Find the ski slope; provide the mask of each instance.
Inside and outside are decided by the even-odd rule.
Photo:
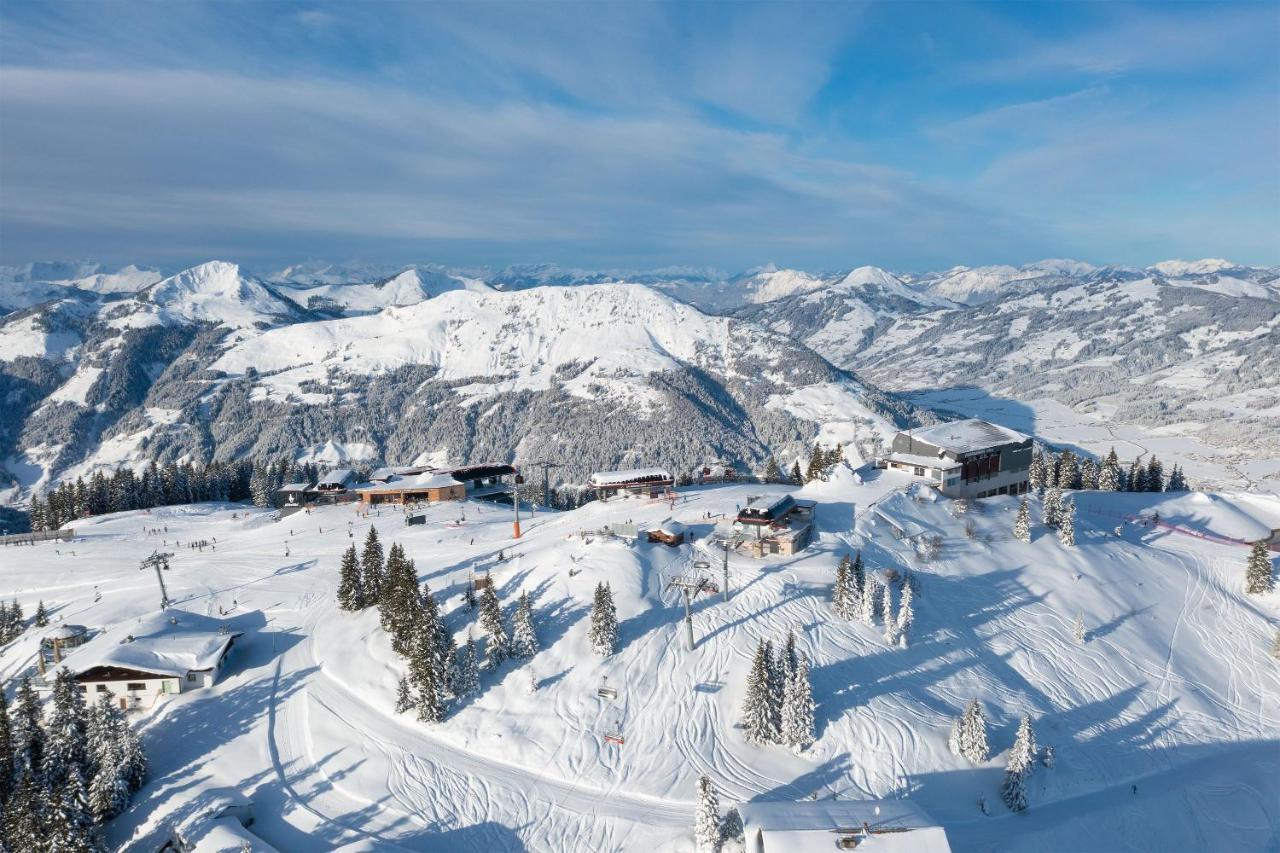
[[[245,635],[221,684],[181,695],[139,717],[152,766],[151,779],[109,834],[122,850],[155,850],[173,825],[197,812],[219,786],[235,787],[255,800],[255,833],[280,850],[692,850],[692,795],[697,774],[710,773],[724,803],[748,799],[909,797],[946,827],[954,850],[1267,850],[1280,842],[1280,666],[1269,655],[1280,596],[1246,599],[1240,592],[1245,548],[1130,524],[1114,535],[1115,518],[1079,513],[1074,550],[1039,527],[1030,545],[1011,539],[1014,499],[989,499],[962,516],[902,475],[841,470],[831,482],[810,484],[803,494],[820,501],[818,542],[796,558],[730,558],[730,600],[704,595],[695,604],[696,651],[682,648],[682,606],[664,582],[708,558],[719,583],[720,559],[693,546],[633,545],[586,534],[609,523],[683,520],[699,540],[752,495],[782,493],[782,486],[737,485],[683,490],[677,504],[631,499],[524,518],[522,540],[511,541],[510,509],[475,503],[434,505],[424,527],[407,528],[393,509],[365,518],[342,506],[274,521],[270,512],[229,505],[197,505],[102,517],[77,524],[75,542],[0,551],[0,596],[15,595],[29,614],[42,598],[57,619],[120,632],[159,603],[155,580],[137,562],[159,547],[175,552],[166,582],[179,607],[226,618]],[[470,572],[490,570],[509,618],[521,590],[530,593],[542,649],[535,658],[482,673],[482,692],[435,727],[393,713],[396,682],[403,671],[372,611],[348,615],[333,602],[339,554],[370,527],[403,544],[461,643],[473,621],[460,596]],[[749,660],[760,637],[781,640],[791,628],[812,662],[818,741],[806,754],[749,746],[735,726]],[[855,546],[873,568],[911,567],[920,581],[914,628],[906,648],[887,648],[879,629],[835,619],[827,601],[835,562]],[[1133,515],[1158,509],[1188,527],[1227,535],[1280,526],[1280,500],[1263,496],[1088,495],[1078,500],[1102,511]],[[1057,764],[1030,777],[1030,811],[1012,816],[998,800],[1005,753],[1023,712],[1031,714],[1039,741],[1055,748]],[[950,721],[975,695],[985,704],[994,758],[975,768],[946,750]],[[619,652],[606,660],[590,654],[586,633],[591,593],[600,579],[612,584],[620,623]],[[11,680],[33,661],[36,628],[0,652],[0,673]],[[942,535],[942,554],[924,563],[885,519],[908,531]],[[1090,634],[1082,647],[1069,636],[1078,611]],[[603,676],[620,692],[615,702],[596,695]],[[217,538],[216,552],[172,545]],[[603,742],[606,731],[624,735],[622,747]],[[965,536],[966,517],[980,535]]]

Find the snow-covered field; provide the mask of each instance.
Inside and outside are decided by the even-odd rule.
[[[1039,527],[1030,545],[1010,537],[1016,499],[989,499],[959,518],[946,500],[913,495],[908,478],[883,472],[858,482],[843,468],[833,480],[803,490],[819,502],[819,540],[798,558],[730,559],[730,601],[704,596],[695,604],[696,651],[681,646],[682,608],[664,582],[707,556],[695,546],[632,545],[582,534],[610,522],[681,520],[705,538],[717,517],[779,487],[740,485],[683,490],[677,504],[634,499],[525,519],[523,539],[511,542],[510,509],[474,503],[432,506],[425,527],[406,528],[398,511],[363,518],[346,506],[274,521],[268,512],[228,504],[172,507],[81,521],[74,542],[0,551],[0,597],[16,596],[29,614],[42,598],[57,619],[121,633],[159,602],[154,577],[137,563],[165,542],[176,555],[166,579],[178,607],[227,618],[246,635],[220,685],[175,697],[137,718],[150,754],[152,778],[109,834],[125,850],[154,850],[169,826],[196,811],[209,789],[233,785],[256,801],[254,832],[282,851],[323,850],[345,845],[422,850],[689,850],[696,775],[710,773],[724,802],[749,799],[909,797],[945,826],[955,850],[1269,850],[1280,842],[1280,664],[1269,655],[1280,597],[1246,598],[1241,592],[1245,549],[1129,524],[1115,536],[1116,515],[1152,510],[1186,528],[1246,538],[1280,526],[1280,499],[1267,496],[1081,493],[1075,549]],[[470,572],[490,570],[509,616],[522,589],[532,598],[542,652],[482,675],[482,693],[435,727],[393,713],[396,682],[403,670],[372,609],[356,616],[338,610],[334,601],[339,554],[371,526],[406,549],[462,643],[474,621],[460,594]],[[781,639],[791,628],[812,662],[818,741],[806,754],[749,746],[736,726],[749,661],[759,638]],[[834,618],[828,596],[836,561],[855,547],[875,569],[911,567],[921,582],[907,647],[887,648],[879,629]],[[1031,776],[1029,812],[1010,815],[998,800],[1005,755],[1022,713],[1030,713],[1040,742],[1055,747],[1056,765]],[[945,743],[952,718],[975,696],[983,701],[991,725],[992,761],[977,768],[950,754]],[[612,584],[620,623],[619,651],[609,659],[593,656],[586,635],[591,593],[601,579]],[[32,629],[0,653],[0,672],[10,680],[32,663],[38,630]],[[886,516],[908,531],[940,534],[942,554],[926,563],[892,533]],[[1079,646],[1070,638],[1076,613],[1083,614],[1089,641]],[[606,675],[618,699],[601,699],[595,690]],[[216,538],[217,550],[192,551],[185,543]],[[624,734],[622,747],[602,741],[609,730]]]

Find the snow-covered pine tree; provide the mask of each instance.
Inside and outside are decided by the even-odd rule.
[[[417,717],[419,721],[429,723],[439,723],[445,719],[445,704],[441,673],[438,673],[435,656],[435,643],[434,632],[419,631],[410,662],[410,675],[417,692]]]
[[[1023,715],[1015,741],[1010,753],[1005,776],[1001,790],[1002,799],[1011,811],[1020,812],[1027,808],[1025,780],[1033,773],[1036,750],[1034,734],[1031,728],[1029,715]]]
[[[1113,446],[1104,461],[1100,470],[1098,488],[1104,491],[1122,491],[1124,484],[1124,475]]]
[[[892,598],[892,584],[885,584],[880,601],[880,617],[884,627],[884,638],[886,643],[891,646],[896,644],[897,638],[897,627]]]
[[[800,655],[793,674],[787,682],[783,703],[781,741],[799,753],[809,747],[814,741],[814,707],[808,661],[804,655]]]
[[[880,584],[872,577],[866,577],[864,581],[859,611],[859,616],[863,623],[869,626],[874,626],[880,595]]]
[[[780,659],[785,688],[785,680],[789,680],[794,674],[798,666],[801,655],[797,652],[795,632],[789,629],[786,640],[780,652]]]
[[[102,823],[116,816],[126,808],[129,802],[130,792],[119,744],[114,737],[104,742],[103,750],[98,757],[98,769],[89,786],[89,808],[97,822]]]
[[[1188,485],[1185,478],[1185,475],[1180,465],[1175,464],[1171,470],[1168,482],[1166,486],[1166,491],[1173,492],[1183,492],[1188,490]]]
[[[340,609],[347,611],[358,611],[365,608],[365,599],[357,554],[354,543],[344,553],[340,564],[337,597]]]
[[[539,646],[533,623],[531,606],[526,592],[522,591],[513,622],[512,643],[512,653],[515,657],[525,659],[531,658],[537,653]]]
[[[1056,456],[1051,453],[1047,453],[1045,463],[1046,467],[1045,484],[1045,489],[1055,488],[1059,486],[1058,479],[1058,461]]]
[[[1247,594],[1265,594],[1274,591],[1274,577],[1271,563],[1266,544],[1259,540],[1252,545],[1246,564],[1245,590]]]
[[[1156,492],[1161,492],[1165,490],[1164,482],[1163,465],[1153,453],[1146,467],[1145,484],[1145,491]]]
[[[43,839],[46,830],[44,815],[47,807],[45,791],[39,784],[35,774],[26,768],[19,768],[13,784],[14,791],[8,802],[4,804],[4,817],[5,836],[14,843],[15,849],[40,849],[39,847],[23,848],[23,843],[37,842]]]
[[[413,707],[414,703],[407,677],[401,677],[398,682],[395,706],[394,710],[397,714],[401,714]]]
[[[376,604],[380,601],[385,567],[383,549],[375,527],[371,526],[365,540],[361,556],[361,573],[366,606]]]
[[[856,552],[854,561],[852,567],[852,573],[853,591],[857,596],[861,596],[866,581],[865,570],[860,551]]]
[[[10,725],[7,700],[4,689],[0,689],[0,806],[7,801],[12,791],[14,772],[14,765],[13,742]],[[3,820],[0,816],[0,831],[3,826]]]
[[[618,625],[616,611],[610,585],[601,581],[596,588],[591,615],[589,637],[594,653],[603,656],[612,655],[616,649],[618,637]]]
[[[1072,547],[1076,545],[1075,526],[1076,505],[1074,501],[1063,503],[1059,518],[1059,528],[1058,532],[1060,543],[1065,546]]]
[[[461,660],[459,666],[459,677],[456,692],[459,697],[468,697],[477,694],[480,686],[479,667],[479,659],[476,644],[469,630],[466,644],[461,653]]]
[[[1146,476],[1146,469],[1139,460],[1135,459],[1130,466],[1126,480],[1126,490],[1132,492],[1142,492],[1147,491]]]
[[[34,625],[37,627],[44,627],[48,625],[48,614],[44,604],[43,600],[40,600],[34,617]]]
[[[815,444],[812,450],[807,469],[805,473],[805,483],[812,482],[817,480],[824,479],[825,465],[825,459],[823,451],[820,445]]]
[[[1057,485],[1060,489],[1079,489],[1082,479],[1077,458],[1074,452],[1068,449],[1063,451],[1058,460]]]
[[[769,703],[772,733],[775,742],[780,739],[782,716],[782,708],[786,682],[785,671],[780,648],[776,654],[772,641],[766,639],[765,644],[766,657],[769,663],[768,675]]]
[[[953,754],[967,759],[974,763],[984,763],[989,757],[989,749],[987,737],[985,716],[980,702],[974,698],[966,707],[963,713],[954,723],[949,740],[949,747]]]
[[[1078,644],[1083,645],[1086,641],[1086,632],[1082,613],[1077,612],[1073,623],[1072,636],[1074,641]]]
[[[790,473],[790,482],[796,486],[800,486],[804,484],[804,481],[798,458],[793,464]]]
[[[833,610],[837,616],[843,619],[849,619],[853,609],[852,594],[852,562],[846,553],[839,561],[833,586],[832,599]]]
[[[1028,470],[1029,488],[1038,494],[1041,493],[1045,486],[1046,476],[1046,467],[1043,450],[1037,449],[1033,455]]]
[[[1051,529],[1059,526],[1062,509],[1062,490],[1056,487],[1052,487],[1046,490],[1043,501],[1043,516],[1044,524]]]
[[[494,585],[491,581],[484,589],[481,596],[479,623],[486,636],[486,651],[488,659],[487,664],[490,669],[496,669],[506,658],[509,652],[510,642],[504,625],[501,610]]]
[[[744,835],[745,831],[742,818],[736,806],[731,806],[725,814],[721,822],[721,835],[720,840],[722,846],[727,844],[740,846],[745,842]]]
[[[718,798],[710,778],[704,774],[698,778],[694,833],[698,853],[716,853],[720,848],[721,831]]]
[[[747,741],[756,745],[761,745],[775,741],[776,731],[773,726],[769,683],[771,663],[764,641],[759,641],[748,676],[741,721]]]
[[[37,776],[42,768],[46,738],[42,723],[42,716],[40,703],[28,677],[24,676],[15,695],[15,702],[11,722],[11,729],[14,751],[15,772],[27,771],[33,776]]]
[[[911,582],[905,582],[903,586],[897,618],[897,628],[900,634],[904,636],[908,633],[914,620],[913,601],[913,591]]]
[[[1031,542],[1031,522],[1029,506],[1026,496],[1023,496],[1018,511],[1013,528],[1013,536],[1020,541],[1027,543]]]
[[[47,800],[50,808],[46,816],[48,841],[46,849],[60,853],[92,853],[101,849],[89,807],[87,787],[80,770],[73,768],[64,782],[58,787],[46,782]]]
[[[1099,489],[1099,467],[1097,461],[1092,457],[1085,457],[1081,467],[1081,488],[1087,490],[1095,490]]]
[[[88,765],[88,750],[84,696],[75,678],[67,668],[59,666],[54,677],[49,713],[45,723],[46,738],[42,763],[42,783],[51,791],[59,791],[72,771],[84,774]]]
[[[771,455],[765,467],[763,478],[765,483],[777,483],[781,481],[782,477],[776,458]]]

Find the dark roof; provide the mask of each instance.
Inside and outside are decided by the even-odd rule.
[[[767,505],[757,506],[749,506],[742,509],[736,518],[739,522],[751,524],[762,524],[771,523],[780,519],[796,508],[796,500],[790,495],[784,495]]]
[[[463,466],[451,469],[450,472],[455,479],[462,480],[471,480],[510,475],[515,473],[515,469],[512,465],[500,464],[484,464],[480,465]]]

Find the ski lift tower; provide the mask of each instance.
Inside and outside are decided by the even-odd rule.
[[[683,596],[685,611],[685,620],[687,647],[689,651],[694,650],[695,646],[691,608],[692,599],[700,592],[710,589],[711,585],[707,577],[696,570],[697,564],[695,562],[695,572],[677,577],[668,582],[666,590],[679,589]]]
[[[565,467],[561,464],[543,460],[534,462],[524,463],[522,467],[531,468],[541,468],[543,477],[542,492],[542,502],[544,506],[549,506],[550,502],[549,498],[550,494],[549,489],[549,469]]]
[[[167,595],[167,591],[163,579],[162,570],[169,570],[168,558],[174,556],[171,552],[155,552],[141,562],[140,569],[154,568],[161,593],[161,611],[167,609],[171,603]]]

